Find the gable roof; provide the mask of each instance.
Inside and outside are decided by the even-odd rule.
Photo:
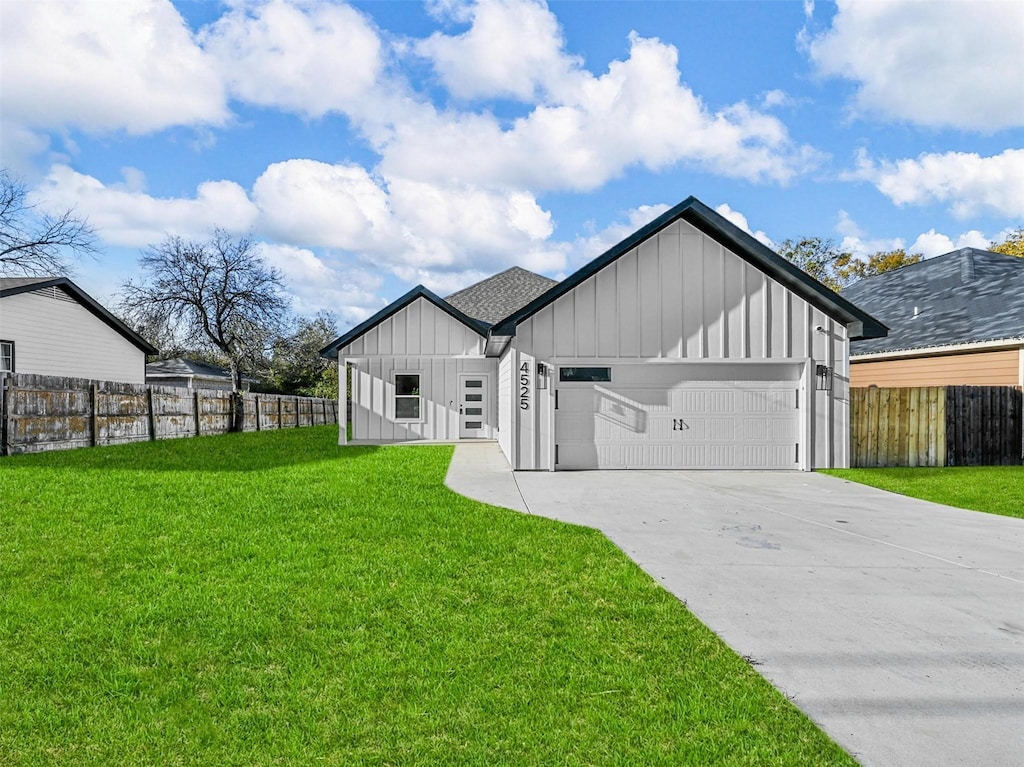
[[[67,277],[48,277],[40,278],[18,277],[12,278],[0,278],[0,298],[51,288],[60,289],[73,297],[89,311],[146,354],[157,354],[158,350],[92,298]]]
[[[471,317],[490,324],[498,322],[532,301],[555,285],[557,281],[518,267],[513,267],[452,294],[445,299],[448,303]]]
[[[198,377],[231,380],[231,375],[230,371],[218,365],[185,358],[175,358],[156,361],[146,364],[146,378],[173,377]],[[254,382],[257,380],[243,375],[243,380]]]
[[[1009,339],[1024,339],[1024,258],[972,248],[963,248],[955,251],[894,270],[862,279],[843,291],[843,295],[884,321],[891,329],[887,338],[857,341],[850,353],[857,355]]]
[[[320,355],[329,358],[337,358],[338,349],[349,344],[388,318],[420,298],[428,301],[478,334],[486,338],[488,333],[488,324],[467,315],[421,285],[418,285],[394,302],[342,335],[320,350]]]
[[[534,314],[678,219],[684,220],[772,278],[820,310],[848,325],[860,323],[859,331],[851,331],[851,338],[873,338],[885,336],[887,327],[845,298],[837,294],[699,201],[691,196],[634,233],[522,308],[495,325],[491,332],[496,335],[514,335],[516,325]]]

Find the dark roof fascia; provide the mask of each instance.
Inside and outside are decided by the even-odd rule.
[[[423,298],[431,303],[485,339],[488,335],[488,325],[465,314],[423,286],[418,285],[411,290],[366,320],[339,337],[320,350],[320,355],[329,359],[337,359],[337,349],[351,343],[382,322],[398,312],[419,298]]]
[[[158,354],[158,350],[92,298],[68,278],[60,277],[27,284],[0,290],[0,298],[52,287],[60,287],[70,294],[95,316],[110,326],[127,340],[148,355]]]
[[[678,219],[683,219],[780,283],[821,310],[847,324],[861,323],[861,332],[850,338],[870,338],[885,337],[888,327],[834,292],[705,205],[696,198],[691,196],[652,221],[515,313],[495,324],[492,330],[494,334],[515,335],[516,326],[643,242]]]

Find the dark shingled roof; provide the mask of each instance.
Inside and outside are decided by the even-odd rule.
[[[445,300],[450,304],[472,318],[491,324],[498,322],[528,304],[555,285],[557,281],[534,273],[519,267],[513,267],[448,296]]]
[[[860,280],[842,292],[843,296],[890,327],[888,337],[851,342],[851,355],[857,355],[996,340],[1024,338],[1024,259],[974,248],[965,248],[921,262]]]
[[[0,290],[6,290],[13,289],[50,281],[55,278],[49,277],[4,277],[0,279]]]

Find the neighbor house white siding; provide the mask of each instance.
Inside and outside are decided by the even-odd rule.
[[[833,368],[832,391],[816,391],[813,378],[806,382],[807,400],[803,405],[812,448],[810,467],[845,466],[848,462],[848,432],[849,382],[847,329],[759,270],[682,220],[674,222],[518,325],[513,347],[519,363],[526,362],[531,377],[529,410],[519,410],[515,467],[523,469],[554,469],[553,406],[558,364],[613,364],[619,361],[687,361],[777,360],[800,364],[807,377],[818,363]],[[552,365],[551,386],[538,386],[536,364]]]
[[[49,287],[5,297],[0,302],[0,339],[15,342],[15,372],[133,383],[145,383],[145,353],[59,287]]]
[[[419,298],[337,351],[342,371],[347,363],[352,369],[352,441],[454,440],[459,438],[459,376],[465,374],[482,375],[488,383],[488,410],[483,416],[488,436],[496,436],[498,419],[497,360],[484,357],[484,338],[425,299]],[[409,373],[420,375],[421,418],[413,423],[395,418],[395,375]]]

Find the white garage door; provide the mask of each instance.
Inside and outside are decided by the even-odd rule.
[[[588,366],[558,368],[557,403],[555,417],[556,469],[798,469],[800,460],[798,445],[801,365],[789,363],[618,364],[606,367],[596,363]]]

